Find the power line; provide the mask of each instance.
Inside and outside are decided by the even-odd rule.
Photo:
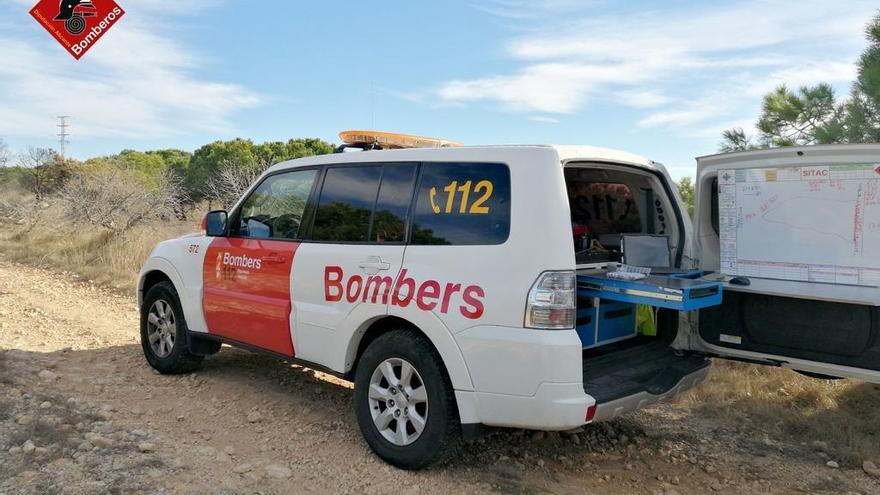
[[[58,116],[59,122],[57,126],[61,131],[56,135],[59,136],[59,150],[61,158],[64,159],[66,158],[66,145],[69,144],[69,140],[67,139],[70,135],[66,130],[71,126],[67,123],[67,119],[71,116]]]

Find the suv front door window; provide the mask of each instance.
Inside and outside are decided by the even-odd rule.
[[[233,232],[233,236],[259,239],[282,239],[291,240],[299,238],[299,231],[306,205],[316,177],[317,170],[305,170],[269,176],[255,189],[242,205],[238,215],[238,222]]]

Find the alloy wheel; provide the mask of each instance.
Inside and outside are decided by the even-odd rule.
[[[426,387],[417,370],[406,360],[397,357],[387,359],[380,363],[371,376],[368,397],[370,409],[375,427],[385,439],[397,446],[410,445],[420,437],[426,425],[428,410],[428,400]]]
[[[148,329],[147,333],[150,346],[154,354],[160,358],[164,358],[170,355],[174,347],[176,335],[176,319],[171,306],[168,302],[162,299],[158,299],[153,303],[148,314]]]

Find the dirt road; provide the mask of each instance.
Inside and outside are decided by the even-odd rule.
[[[418,473],[399,471],[376,459],[361,440],[352,412],[350,384],[319,373],[229,348],[206,360],[199,373],[177,377],[158,376],[145,364],[137,338],[138,319],[135,298],[110,293],[62,273],[12,264],[0,258],[0,494],[37,493],[478,493],[880,493],[880,483],[854,466],[827,467],[828,455],[807,440],[785,442],[759,435],[748,421],[722,423],[678,405],[660,405],[618,421],[592,426],[574,434],[548,434],[520,431],[501,431],[465,445],[450,462]]]

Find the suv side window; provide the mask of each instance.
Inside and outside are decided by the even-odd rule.
[[[416,165],[406,164],[408,165],[386,165],[383,169],[382,181],[374,212],[370,238],[372,242],[381,243],[403,243],[406,238],[406,228],[416,174]]]
[[[510,174],[507,166],[499,163],[425,163],[422,167],[414,214],[411,243],[415,245],[491,245],[504,243],[509,236],[510,224]]]
[[[318,170],[300,170],[270,176],[263,180],[244,202],[239,211],[237,224],[233,228],[232,236],[261,239],[274,239],[289,240],[298,239],[304,211],[313,187]]]
[[[382,169],[381,165],[375,166],[361,166],[336,166],[327,168],[317,208],[312,234],[313,240],[347,242],[366,242],[369,238],[370,223],[379,187]]]
[[[414,164],[377,164],[375,165],[335,166],[327,169],[318,204],[312,235],[313,240],[343,242],[401,243],[405,241],[407,220],[415,180],[416,168]]]

